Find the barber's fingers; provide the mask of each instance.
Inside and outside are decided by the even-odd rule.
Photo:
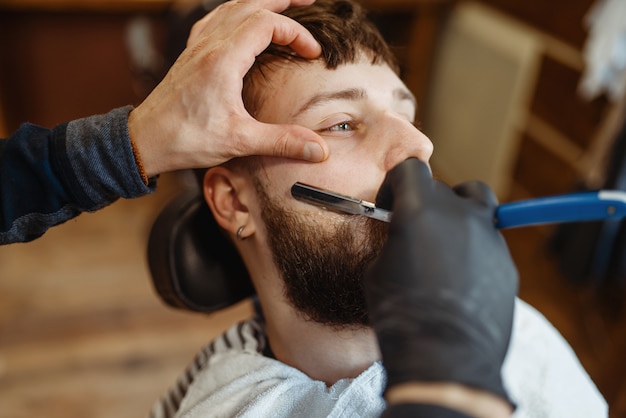
[[[237,151],[241,155],[263,155],[287,158],[301,159],[313,162],[320,162],[328,158],[329,152],[328,146],[324,140],[312,130],[296,125],[281,125],[261,123],[249,117],[242,121],[239,130],[244,136],[249,132],[249,136],[238,138],[239,144]]]
[[[192,28],[187,44],[189,46],[199,43],[202,48],[202,39],[210,38],[211,42],[230,40],[233,54],[239,51],[246,53],[251,52],[257,56],[272,42],[282,45],[288,45],[298,54],[306,58],[315,58],[321,54],[321,48],[310,33],[301,25],[291,19],[277,13],[291,6],[297,6],[311,4],[312,0],[295,0],[291,1],[283,0],[251,0],[247,1],[233,1],[222,4],[197,22]]]
[[[456,194],[462,197],[471,199],[487,207],[496,208],[499,203],[497,198],[491,188],[485,183],[478,181],[470,181],[458,185],[453,188]]]
[[[309,5],[315,2],[315,0],[240,0],[239,3],[247,3],[255,6],[261,8],[267,9],[276,12],[281,12],[289,7]]]
[[[257,55],[260,54],[271,43],[288,46],[299,55],[305,58],[317,58],[321,53],[321,47],[309,32],[301,25],[289,17],[271,12],[263,11],[250,17],[237,28],[237,35],[235,40],[241,48],[247,46]]]

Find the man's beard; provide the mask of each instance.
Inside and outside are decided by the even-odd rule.
[[[257,183],[257,188],[263,209],[262,217],[267,229],[268,241],[275,262],[283,279],[284,293],[288,301],[307,319],[323,325],[340,329],[347,328],[358,328],[369,325],[369,321],[364,292],[364,275],[370,264],[379,254],[386,239],[388,225],[383,222],[359,216],[352,216],[336,223],[336,228],[323,225],[324,219],[316,219],[311,215],[309,221],[305,215],[288,211],[270,199],[263,186]]]

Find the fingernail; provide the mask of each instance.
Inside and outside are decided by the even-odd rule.
[[[305,144],[303,154],[303,158],[307,160],[315,162],[321,162],[324,158],[324,152],[322,148],[318,143],[314,142],[309,142]]]

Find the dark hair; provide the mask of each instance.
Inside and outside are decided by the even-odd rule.
[[[397,67],[395,57],[376,26],[369,20],[367,14],[359,4],[353,1],[345,0],[319,0],[309,7],[298,7],[289,9],[283,13],[298,22],[309,30],[322,47],[322,57],[328,69],[333,69],[342,64],[353,63],[358,58],[358,54],[364,52],[372,58],[372,64],[385,63],[393,68]],[[267,52],[272,53],[272,45]]]
[[[335,69],[340,65],[354,63],[364,55],[371,59],[372,64],[388,64],[397,74],[399,70],[396,57],[373,22],[369,19],[365,10],[357,2],[350,0],[317,0],[314,4],[307,6],[290,8],[282,13],[298,22],[306,28],[320,44],[322,49],[322,54],[320,58],[328,69]],[[272,44],[261,54],[257,58],[254,64],[244,79],[243,96],[244,102],[249,112],[253,115],[260,104],[258,95],[253,91],[258,76],[263,77],[263,70],[273,63],[280,61],[294,61],[307,62],[293,52],[289,47]]]

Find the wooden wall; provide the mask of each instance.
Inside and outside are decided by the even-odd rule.
[[[101,113],[126,104],[138,104],[145,95],[130,58],[127,42],[127,32],[132,21],[140,16],[147,18],[158,28],[161,23],[162,8],[104,9],[99,8],[82,10],[70,6],[66,9],[50,10],[45,6],[28,7],[28,2],[22,3],[23,9],[14,5],[10,7],[0,1],[0,106],[4,112],[5,131],[12,132],[23,122],[28,121],[48,127],[76,118]],[[56,2],[49,2],[47,7],[52,7]]]
[[[588,33],[583,23],[585,16],[593,4],[594,0],[564,0],[554,1],[532,0],[479,0],[485,4],[491,6],[526,24],[545,40],[545,52],[541,59],[540,69],[520,147],[514,174],[515,186],[511,193],[511,198],[547,195],[571,191],[582,181],[593,181],[598,170],[602,171],[603,158],[607,148],[608,136],[615,134],[616,127],[605,127],[610,122],[612,106],[605,97],[599,97],[591,101],[582,98],[576,91],[584,69],[582,50]]]

